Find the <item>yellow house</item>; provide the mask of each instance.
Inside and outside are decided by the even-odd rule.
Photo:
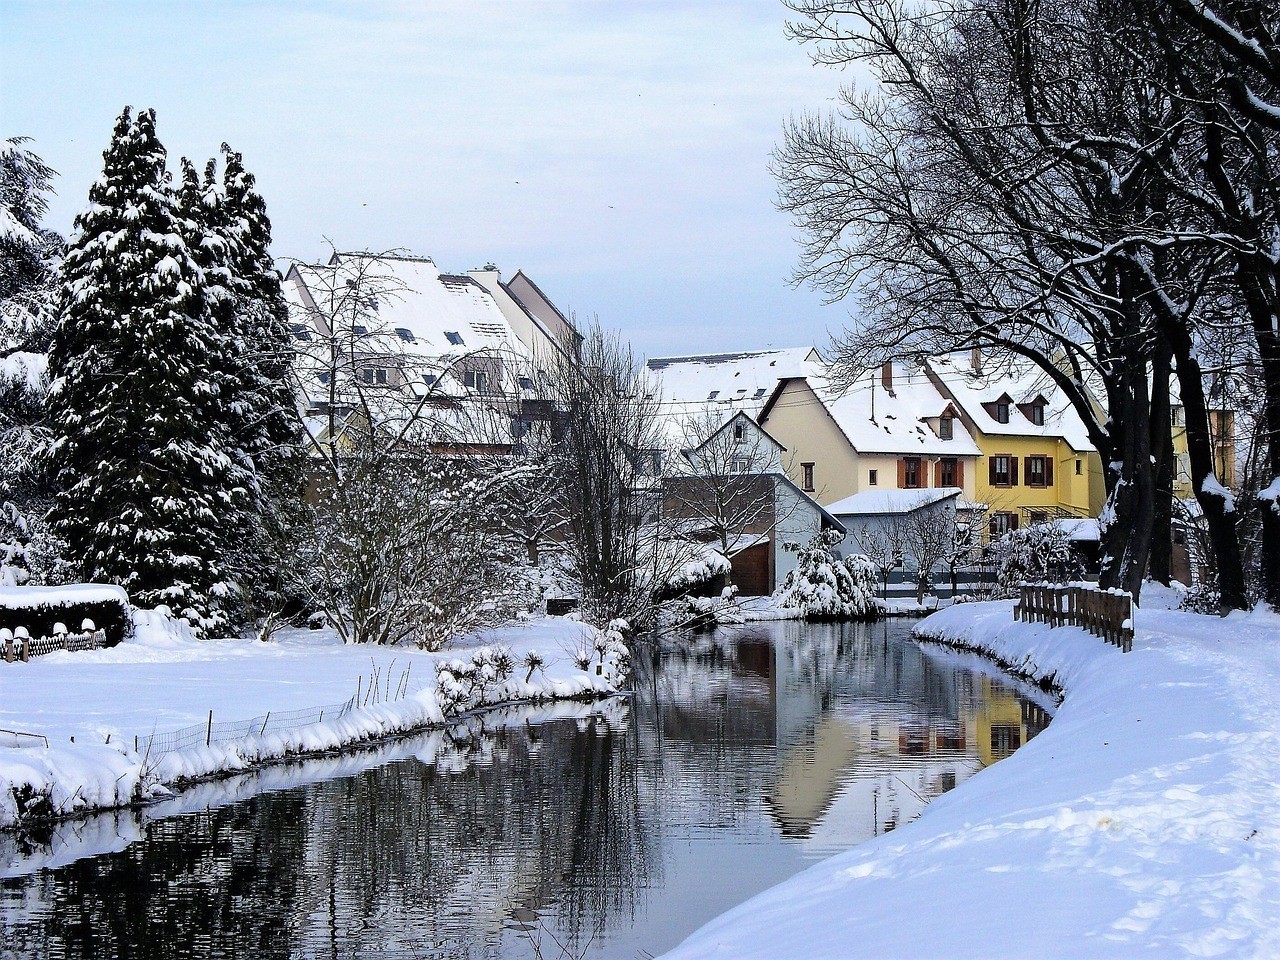
[[[806,374],[781,379],[758,415],[758,422],[789,449],[785,468],[794,482],[825,506],[865,491],[949,487],[961,489],[961,500],[972,501],[977,487],[980,450],[965,427],[959,409],[939,392],[926,374],[902,364],[885,364],[880,370],[845,388],[829,383],[821,366],[813,365]]]
[[[998,372],[983,372],[979,356],[964,360],[951,356],[929,361],[926,368],[933,383],[955,406],[963,424],[980,449],[975,490],[975,499],[989,507],[989,533],[994,536],[1030,523],[1069,517],[1097,517],[1105,501],[1105,486],[1101,461],[1077,413],[1048,377],[1036,369],[1002,369]]]
[[[1215,473],[1220,483],[1229,489],[1234,487],[1236,480],[1235,424],[1233,411],[1222,409],[1210,409],[1209,414],[1209,424]],[[1190,467],[1186,430],[1185,410],[1175,397],[1171,407],[1172,437],[1175,464],[1174,475],[1174,496],[1180,499],[1193,499],[1195,495]]]

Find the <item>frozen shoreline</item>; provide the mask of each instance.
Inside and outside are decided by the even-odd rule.
[[[85,653],[56,653],[28,663],[0,666],[0,726],[46,737],[50,745],[0,746],[0,829],[162,800],[195,783],[237,774],[280,762],[327,755],[384,740],[443,727],[475,711],[509,704],[598,699],[618,692],[608,673],[581,669],[573,660],[583,651],[591,651],[599,635],[594,629],[569,619],[547,618],[515,623],[455,641],[439,652],[344,646],[328,631],[289,631],[279,641],[199,640],[163,618],[142,611],[136,638],[109,649]],[[299,725],[263,726],[263,732],[153,755],[146,746],[149,735],[201,724],[211,711],[216,720],[245,721],[273,710],[277,716],[346,701],[363,688],[365,697],[343,714]],[[515,665],[509,677],[493,679],[452,703],[441,697],[441,670],[495,649],[508,651]],[[385,678],[386,692],[370,698],[369,685],[373,676]],[[534,650],[544,662],[532,670],[522,661]]]
[[[1280,660],[1280,616],[1261,610],[1221,619],[1152,608],[1163,598],[1153,589],[1138,617],[1135,650],[1126,655],[1081,630],[1013,622],[1010,602],[964,604],[946,609],[918,625],[917,636],[981,653],[1026,679],[1061,690],[1064,698],[1050,727],[1015,753],[929,805],[920,819],[811,868],[719,917],[665,956],[669,960],[704,958],[1057,957],[1208,956],[1280,956]]]

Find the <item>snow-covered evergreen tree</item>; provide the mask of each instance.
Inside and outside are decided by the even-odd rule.
[[[0,584],[26,583],[45,559],[56,557],[41,518],[47,508],[50,491],[43,471],[43,456],[49,441],[45,402],[45,355],[52,326],[52,279],[62,241],[57,234],[41,227],[55,173],[27,146],[27,137],[0,142]]]
[[[823,620],[873,619],[880,614],[881,607],[875,596],[877,580],[877,566],[864,555],[853,555],[842,560],[832,555],[831,546],[843,538],[834,531],[826,531],[819,534],[800,552],[796,569],[789,573],[775,596],[777,606],[802,610],[806,619]]]
[[[77,217],[75,234],[60,269],[62,294],[50,358],[50,408],[59,436],[51,451],[58,489],[51,517],[83,579],[117,582],[141,605],[167,604],[179,615],[212,629],[222,625],[222,601],[228,589],[221,562],[226,540],[223,518],[245,496],[222,438],[219,378],[226,369],[225,340],[214,327],[205,294],[203,274],[194,257],[168,180],[165,151],[156,136],[154,111],[141,111],[134,120],[127,107],[117,122],[101,176],[91,187],[88,207]]]

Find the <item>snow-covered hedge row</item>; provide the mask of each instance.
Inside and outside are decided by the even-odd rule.
[[[133,623],[128,594],[118,586],[92,584],[78,584],[59,587],[0,587],[0,629],[14,630],[24,626],[32,637],[51,636],[58,632],[78,632],[87,620],[92,622],[93,628],[105,631],[108,646],[118,643],[133,630]],[[64,627],[65,631],[58,631],[58,625]]]

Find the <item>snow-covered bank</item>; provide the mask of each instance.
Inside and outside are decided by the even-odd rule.
[[[1280,617],[1263,611],[1221,619],[1156,609],[1138,611],[1135,650],[1127,655],[1079,629],[1013,622],[1010,601],[952,606],[920,623],[917,634],[991,655],[1030,678],[1055,684],[1065,697],[1048,729],[1015,753],[936,801],[916,821],[812,868],[716,919],[667,956],[667,960],[702,958],[1065,957],[1280,957]]]
[[[603,653],[598,632],[573,620],[550,618],[510,625],[455,642],[436,655],[403,648],[343,646],[330,631],[289,631],[277,641],[199,640],[155,615],[140,611],[136,636],[114,648],[84,653],[56,653],[25,664],[0,665],[0,727],[44,736],[50,746],[24,739],[0,741],[0,828],[24,818],[59,817],[164,797],[177,785],[245,770],[280,759],[319,754],[440,724],[465,711],[499,703],[601,697],[618,690],[609,655]],[[161,752],[147,749],[150,735],[209,722],[242,721],[272,713],[280,718],[325,704],[350,704],[344,709],[303,725],[263,722],[261,731]],[[510,664],[492,662],[495,650],[505,654]]]

